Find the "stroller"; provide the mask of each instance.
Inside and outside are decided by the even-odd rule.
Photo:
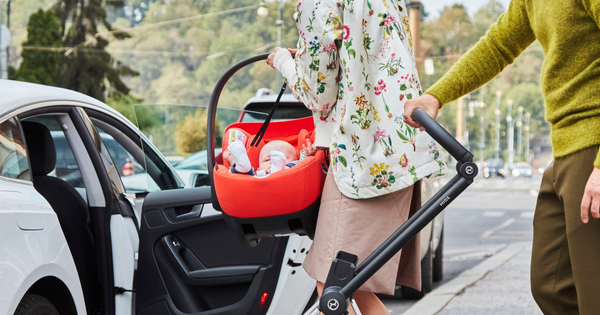
[[[276,237],[292,233],[314,237],[321,192],[328,164],[327,158],[323,152],[304,160],[296,166],[264,178],[229,174],[228,165],[217,165],[215,154],[215,135],[216,114],[219,98],[226,83],[237,71],[255,62],[265,60],[269,54],[262,54],[242,61],[230,68],[217,83],[210,101],[208,117],[208,167],[211,183],[213,207],[223,212],[226,221],[251,246],[256,245],[261,237]],[[353,293],[371,277],[472,183],[478,172],[478,167],[473,161],[473,155],[423,110],[417,108],[412,117],[421,124],[432,138],[448,151],[457,161],[457,174],[407,221],[359,265],[357,255],[340,251],[332,263],[320,301],[307,310],[305,315],[316,315],[322,312],[326,315],[344,315],[351,305],[356,314],[361,314],[352,297]],[[314,126],[311,118],[274,122],[270,122],[286,87],[284,83],[273,109],[264,123],[239,123],[231,125],[225,131],[223,146],[225,151],[233,132],[243,134],[251,163],[256,166],[260,149],[267,141],[284,140],[300,149],[306,138],[314,137]],[[230,189],[234,184],[237,190],[244,189],[272,195],[267,198],[257,199],[246,199]],[[303,194],[298,194],[298,187],[305,187]],[[287,182],[295,185],[282,185]]]

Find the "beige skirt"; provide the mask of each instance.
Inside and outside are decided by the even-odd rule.
[[[328,173],[325,183],[314,240],[303,265],[309,276],[320,282],[325,282],[332,262],[338,251],[343,251],[357,255],[360,263],[406,221],[412,213],[420,208],[420,183],[397,192],[375,198],[359,200],[348,198],[341,194],[334,180],[332,172]],[[396,283],[419,290],[421,286],[421,272],[419,248],[419,236],[417,236],[389,261],[370,279],[358,290],[393,295]]]

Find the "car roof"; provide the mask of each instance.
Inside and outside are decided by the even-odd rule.
[[[111,107],[95,99],[83,94],[71,90],[11,80],[0,80],[0,117],[23,106],[41,102],[56,101],[68,101],[84,103],[105,109],[110,111],[116,113]]]
[[[252,104],[259,103],[275,103],[278,95],[276,94],[267,94],[269,95],[255,96],[249,99],[244,106],[244,108]],[[297,100],[292,94],[288,93],[283,95],[280,101],[281,105],[288,106],[292,106],[296,105],[305,106]]]

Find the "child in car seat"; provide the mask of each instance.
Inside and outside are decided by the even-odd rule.
[[[277,140],[271,141],[264,145],[259,154],[259,166],[255,173],[250,161],[243,141],[237,140],[229,144],[228,149],[223,152],[223,158],[231,163],[230,172],[235,173],[246,174],[259,177],[263,177],[294,166],[307,157],[315,155],[316,149],[309,139],[307,139],[307,145],[303,145],[303,149],[300,152],[300,158],[298,158],[298,154],[293,146],[285,141]]]

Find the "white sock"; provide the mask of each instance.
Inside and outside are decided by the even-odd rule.
[[[283,152],[274,150],[270,152],[271,164],[270,174],[280,171],[284,169],[285,169],[285,165],[286,157],[284,153]]]
[[[230,153],[234,159],[236,164],[235,167],[236,170],[241,173],[246,173],[250,171],[252,167],[251,163],[250,163],[246,149],[244,145],[241,141],[235,141],[230,143],[227,149]]]

